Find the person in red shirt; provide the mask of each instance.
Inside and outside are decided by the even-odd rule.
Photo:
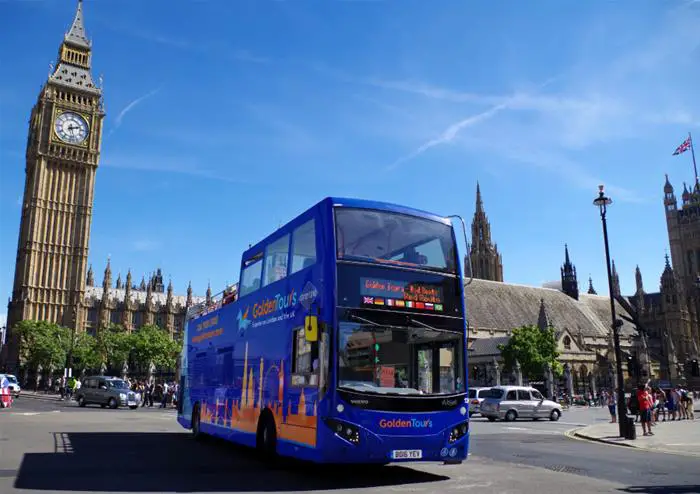
[[[643,431],[643,435],[645,436],[654,435],[651,431],[651,414],[653,403],[653,399],[649,393],[646,385],[640,383],[636,394],[640,412],[640,419]]]

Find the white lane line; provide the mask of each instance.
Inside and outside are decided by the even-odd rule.
[[[505,427],[505,429],[512,430],[522,430],[526,431],[531,430],[531,429],[519,427]]]

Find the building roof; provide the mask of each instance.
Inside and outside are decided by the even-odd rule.
[[[510,338],[509,336],[497,336],[499,337],[485,338],[479,338],[470,342],[469,351],[472,355],[481,357],[492,356],[500,356],[502,352],[498,349],[498,345],[503,344],[507,344]]]
[[[72,24],[64,39],[67,43],[86,48],[90,48],[90,43],[84,25],[82,7],[82,0],[79,0],[75,16]]]
[[[100,301],[103,297],[103,287],[87,286],[85,293],[85,300]],[[131,289],[130,300],[145,305],[147,293],[146,291],[136,290]],[[109,293],[110,299],[115,300],[120,303],[124,302],[126,290],[122,289],[110,288]],[[165,306],[167,298],[167,293],[162,293],[152,292],[152,297],[154,304],[158,305]],[[173,295],[173,305],[185,307],[187,298],[185,295]],[[205,301],[205,297],[193,296],[192,303],[195,304]]]
[[[582,294],[578,301],[558,290],[477,279],[473,279],[471,283],[466,285],[467,317],[470,327],[480,330],[511,330],[524,325],[537,325],[542,300],[552,326],[559,331],[566,330],[575,335],[580,333],[587,337],[608,337],[611,322],[609,298],[603,296]],[[633,325],[625,321],[620,334],[624,335],[636,333]],[[616,302],[616,309],[619,314],[627,314],[620,304]]]

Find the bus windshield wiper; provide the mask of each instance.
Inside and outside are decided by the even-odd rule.
[[[450,333],[456,333],[453,331],[442,329],[435,328],[431,326],[420,321],[416,320],[412,318],[409,318],[409,321],[416,324],[437,332]]]
[[[351,313],[350,318],[355,319],[359,321],[379,327],[387,327],[384,325],[382,325],[373,321],[363,318],[353,314],[352,315]]]

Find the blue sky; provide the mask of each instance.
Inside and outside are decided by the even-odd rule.
[[[585,288],[589,272],[599,292],[606,292],[600,218],[591,203],[601,182],[616,202],[609,212],[611,247],[625,292],[634,291],[634,267],[641,266],[647,291],[657,290],[667,244],[661,192],[666,172],[677,189],[693,175],[689,153],[674,158],[671,153],[692,130],[700,143],[700,1],[539,1],[535,2],[399,1],[85,1],[86,30],[93,41],[93,75],[103,74],[107,116],[95,197],[90,256],[99,282],[109,254],[115,273],[131,269],[137,278],[161,266],[181,294],[190,280],[201,295],[210,280],[215,291],[236,280],[242,250],[326,195],[354,196],[397,202],[443,214],[473,215],[475,184],[479,180],[495,240],[503,254],[505,281],[536,285],[558,278],[566,242]],[[3,53],[3,77],[0,82],[0,295],[11,295],[23,180],[28,116],[74,14],[75,2],[2,0],[0,45],[16,47]]]

